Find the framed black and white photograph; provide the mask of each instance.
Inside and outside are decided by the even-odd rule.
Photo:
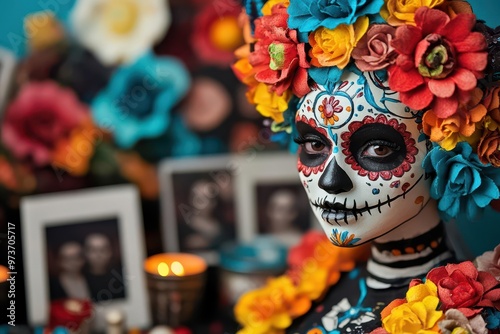
[[[39,324],[46,323],[51,302],[67,299],[81,299],[90,300],[94,309],[91,326],[97,330],[105,329],[105,314],[113,309],[123,312],[130,326],[145,327],[150,324],[147,293],[143,267],[145,256],[145,248],[138,190],[130,184],[117,186],[93,188],[82,190],[24,197],[21,203],[23,244],[25,257],[26,286],[28,299],[28,318],[30,323]]]
[[[228,241],[235,239],[236,235],[234,197],[232,159],[228,154],[220,156],[178,159],[167,159],[162,162],[159,169],[159,174],[161,190],[162,236],[165,250],[172,252],[187,252],[202,256],[210,264],[215,266],[218,262],[218,251],[221,245]]]
[[[298,243],[305,232],[312,228],[316,228],[312,212],[308,203],[307,196],[301,184],[296,167],[296,156],[287,152],[277,153],[260,153],[253,158],[242,164],[235,182],[237,191],[236,195],[237,201],[237,218],[241,240],[249,241],[258,235],[269,235],[285,246],[290,247]]]

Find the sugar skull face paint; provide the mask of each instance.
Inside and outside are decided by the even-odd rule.
[[[419,128],[417,114],[400,103],[395,93],[384,87],[383,82],[372,73],[345,72],[335,90],[330,93],[321,88],[314,89],[302,99],[296,117],[296,124],[299,136],[296,140],[300,145],[298,156],[298,171],[314,212],[333,244],[341,246],[354,246],[376,239],[417,215],[428,202],[430,184],[421,165],[427,150],[426,141]]]

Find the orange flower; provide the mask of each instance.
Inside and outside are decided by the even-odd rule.
[[[126,178],[137,185],[142,197],[148,199],[154,199],[158,198],[159,190],[159,182],[157,174],[157,170],[154,165],[150,164],[142,159],[139,154],[135,153],[117,153],[116,156],[120,169],[121,174]]]
[[[446,1],[440,6],[438,8],[446,12],[447,12],[450,17],[450,18],[454,18],[457,14],[465,13],[472,14],[473,12],[471,5],[466,1],[464,0],[450,0]]]
[[[398,26],[407,24],[415,26],[415,19],[414,21],[415,12],[419,7],[425,6],[431,8],[441,5],[446,0],[418,0],[414,1],[398,0],[384,0],[384,6],[380,9],[380,14],[385,21],[389,24],[393,26]]]
[[[491,131],[498,130],[500,127],[500,87],[493,87],[492,89],[487,91],[484,98],[483,103],[486,107],[488,111],[488,115],[485,119],[484,125],[487,129]]]
[[[303,314],[309,310],[311,303],[307,297],[299,294],[296,288],[290,278],[286,276],[281,276],[277,278],[270,279],[267,285],[262,288],[245,293],[239,300],[235,307],[235,316],[238,322],[244,326],[243,330],[238,332],[239,334],[246,333],[260,334],[277,333],[284,333],[284,330],[291,325],[293,319]]]
[[[86,174],[88,170],[90,160],[94,153],[95,145],[103,138],[103,133],[94,126],[90,117],[86,117],[82,123],[72,130],[68,138],[63,139],[56,143],[56,147],[53,153],[53,160],[52,162],[55,167],[63,169],[72,175],[77,176],[81,176]]]
[[[332,30],[322,27],[318,28],[315,32],[309,35],[309,42],[312,48],[309,53],[312,65],[317,67],[328,66],[336,66],[341,69],[345,68],[350,61],[352,51],[360,39],[364,36],[368,29],[369,21],[367,17],[359,17],[353,25],[342,24]]]
[[[447,118],[439,118],[436,114],[434,110],[430,110],[425,113],[422,120],[424,133],[430,136],[431,141],[438,142],[443,149],[448,150],[452,150],[456,146],[458,142],[466,140],[473,143],[479,139],[477,135],[474,135],[478,126],[480,126],[479,122],[486,116],[487,110],[483,104],[479,104],[482,94],[480,89],[476,88],[470,102],[466,105],[460,106],[458,112]]]
[[[481,162],[485,164],[490,163],[495,167],[500,167],[500,133],[497,131],[491,131],[486,129],[483,134],[479,142],[477,149],[477,153],[479,158]]]

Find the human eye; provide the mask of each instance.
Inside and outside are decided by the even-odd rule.
[[[395,143],[383,140],[375,140],[371,141],[364,146],[361,151],[361,157],[379,158],[383,158],[387,157],[396,152],[400,149],[399,145]]]
[[[313,135],[307,135],[305,136],[300,136],[297,138],[295,138],[295,142],[302,147],[304,152],[311,155],[324,154],[329,154],[329,148],[327,144],[323,140],[317,136]]]

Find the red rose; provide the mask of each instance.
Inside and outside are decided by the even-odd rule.
[[[427,279],[431,280],[438,288],[438,296],[442,304],[442,308],[444,311],[455,308],[462,312],[465,316],[470,317],[480,312],[482,307],[500,307],[500,293],[499,282],[490,274],[486,272],[478,271],[470,260],[457,264],[449,264],[445,266],[432,269],[427,275]]]

